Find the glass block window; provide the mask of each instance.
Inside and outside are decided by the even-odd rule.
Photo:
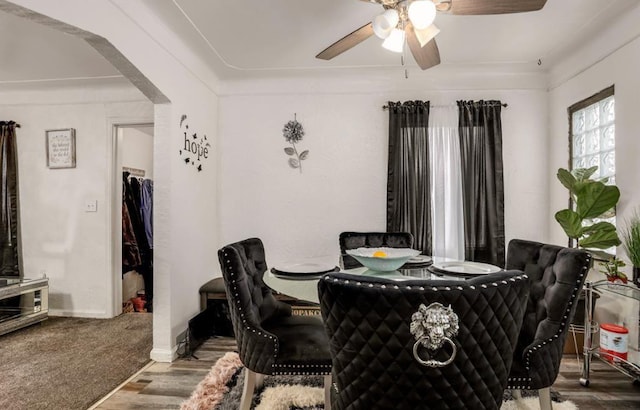
[[[594,95],[569,107],[570,137],[569,145],[570,149],[570,169],[599,166],[592,178],[608,178],[608,184],[615,184],[616,180],[615,175],[616,170],[615,163],[615,108],[614,87],[612,86]],[[615,211],[608,217],[600,220],[616,224]],[[613,247],[604,251],[615,256],[617,248]]]
[[[598,165],[598,170],[594,176],[598,178],[609,177],[610,183],[615,183],[615,96],[611,95],[584,108],[571,112],[571,121],[572,125],[571,140],[572,153],[571,158],[571,168],[587,168]]]

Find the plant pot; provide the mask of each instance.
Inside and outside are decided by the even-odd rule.
[[[627,279],[625,278],[609,276],[607,276],[607,279],[609,282],[616,283],[626,284],[627,283]]]

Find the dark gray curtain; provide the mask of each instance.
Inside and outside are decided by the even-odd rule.
[[[464,214],[465,248],[465,259],[493,264],[503,267],[505,262],[504,200],[501,115],[501,101],[458,101],[459,115],[459,128],[461,155]]]
[[[387,198],[387,232],[411,232],[414,237],[414,248],[430,256],[432,250],[431,235],[431,220],[428,131],[429,102],[417,101],[410,101],[402,103],[389,102],[388,106],[389,114],[389,148]]]
[[[17,202],[18,196],[16,150],[15,133],[16,123],[12,121],[0,121],[0,214],[0,276],[21,276],[19,270],[18,247],[18,231]]]

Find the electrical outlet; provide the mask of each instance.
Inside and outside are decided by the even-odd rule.
[[[85,212],[97,212],[97,200],[87,200],[85,204]]]

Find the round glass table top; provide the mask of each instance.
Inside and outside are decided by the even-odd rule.
[[[324,274],[310,275],[280,275],[271,271],[266,271],[263,277],[263,281],[272,289],[282,294],[296,298],[300,300],[318,304],[319,300],[317,290],[317,282]],[[370,270],[365,267],[343,270],[341,272],[355,275],[359,275],[389,279],[400,281],[415,279],[450,280],[465,280],[470,277],[467,275],[461,275],[460,272],[448,272],[432,269],[431,266],[419,265],[414,266],[408,265],[404,265],[401,269],[389,272],[379,272]],[[501,268],[495,267],[490,271],[497,271]],[[438,261],[436,257],[434,262]]]

